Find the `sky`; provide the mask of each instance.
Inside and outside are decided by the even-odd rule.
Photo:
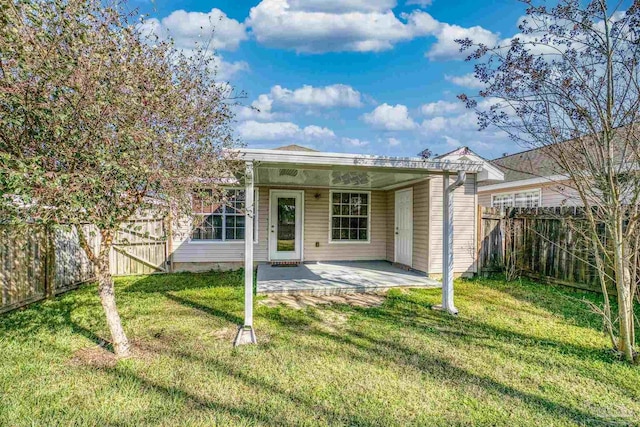
[[[478,94],[479,86],[473,75],[473,64],[465,61],[455,39],[467,37],[489,44],[512,37],[518,33],[517,21],[525,12],[523,4],[514,0],[359,0],[165,1],[130,0],[129,5],[145,16],[145,27],[163,37],[170,33],[179,49],[192,49],[195,43],[208,41],[217,55],[218,77],[244,92],[243,105],[238,107],[235,126],[238,137],[250,148],[271,148],[294,143],[323,151],[404,156],[414,156],[426,148],[438,155],[466,145],[482,157],[493,158],[522,150],[505,135],[495,131],[479,131],[475,114],[455,98],[461,93]]]

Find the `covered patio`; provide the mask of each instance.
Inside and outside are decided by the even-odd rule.
[[[352,154],[254,149],[242,149],[240,159],[245,162],[245,173],[241,180],[245,186],[246,208],[244,261],[245,269],[245,318],[236,340],[236,345],[257,342],[253,326],[254,264],[259,263],[257,293],[314,293],[323,294],[373,291],[393,287],[442,287],[442,310],[455,314],[457,310],[453,302],[454,189],[466,186],[467,174],[472,175],[470,188],[471,196],[463,191],[462,195],[474,203],[475,177],[493,173],[485,161],[466,150],[460,155],[433,159],[393,157]],[[430,235],[427,227],[433,220],[438,222],[440,257],[432,256],[432,260],[441,259],[442,284],[428,278],[427,261]],[[263,233],[254,245],[254,221],[259,224],[263,221]],[[414,257],[422,274],[396,267],[395,262],[415,269]],[[256,201],[254,194],[255,187],[262,189],[264,195]],[[476,206],[466,211],[472,225]],[[437,210],[442,213],[439,218],[429,216]],[[274,264],[296,264],[292,266],[271,266]],[[414,227],[424,227],[419,235]],[[413,214],[422,215],[419,223]],[[259,260],[253,256],[258,247]],[[419,186],[426,190],[413,192]],[[414,246],[422,251],[413,253]]]
[[[288,266],[265,264],[258,265],[257,274],[257,294],[303,294],[328,295],[357,292],[367,292],[378,291],[396,287],[440,288],[442,283],[428,278],[423,274],[398,267],[387,261],[352,261],[350,262],[323,262],[299,264]]]

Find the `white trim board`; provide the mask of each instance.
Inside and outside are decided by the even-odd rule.
[[[279,164],[315,165],[328,166],[341,166],[371,168],[394,168],[408,170],[418,170],[439,172],[463,170],[472,173],[477,173],[483,170],[486,162],[477,162],[466,160],[455,161],[445,160],[431,160],[414,157],[395,157],[337,153],[307,152],[299,152],[258,149],[241,149],[237,151],[240,160]]]
[[[497,190],[508,189],[524,186],[546,184],[559,184],[565,181],[571,179],[567,176],[563,175],[552,175],[550,176],[520,180],[494,184],[483,186],[478,186],[478,194],[480,194]]]

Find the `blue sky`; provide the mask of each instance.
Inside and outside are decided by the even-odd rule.
[[[259,111],[239,107],[236,126],[239,137],[250,147],[267,148],[294,143],[325,151],[399,155],[414,155],[428,147],[435,153],[443,153],[465,144],[488,159],[521,150],[501,133],[488,131],[478,132],[474,113],[465,110],[456,98],[459,93],[478,93],[477,83],[471,75],[473,66],[463,60],[453,39],[469,36],[489,43],[516,36],[518,18],[524,14],[524,5],[513,0],[476,1],[416,0],[322,0],[204,1],[133,1],[129,5],[150,16],[146,23],[152,31],[162,35],[171,34],[178,47],[190,49],[195,41],[211,38],[210,20],[216,25],[212,41],[219,59],[219,76],[247,94],[242,103],[256,107]]]

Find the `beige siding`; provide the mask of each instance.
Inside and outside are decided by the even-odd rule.
[[[180,263],[222,263],[244,261],[244,241],[234,242],[208,242],[190,241],[190,235],[191,225],[189,221],[182,220],[176,229],[173,238],[173,261],[176,266]],[[259,262],[267,260],[267,237],[268,203],[269,193],[268,188],[260,188],[258,191],[258,231],[257,242],[254,246],[254,261]]]
[[[330,193],[329,189],[305,189],[304,245],[304,261],[368,260],[384,260],[387,255],[387,215],[386,211],[387,203],[386,193],[382,191],[371,191],[370,243],[329,243],[329,213]],[[316,199],[316,194],[320,195]]]
[[[357,260],[394,260],[394,222],[395,191],[371,191],[371,243],[329,243],[329,189],[305,188],[304,236],[304,261]],[[429,180],[413,185],[414,221],[413,268],[428,273],[441,273],[442,253],[442,177],[435,176]],[[454,237],[455,269],[457,273],[473,271],[475,254],[475,200],[475,175],[469,175],[466,185],[455,192],[455,233]],[[173,261],[176,266],[180,263],[218,263],[213,265],[242,262],[244,258],[244,242],[192,242],[189,238],[190,224],[183,222],[175,233],[173,243],[174,250]],[[256,262],[266,262],[268,258],[269,187],[260,187],[258,198],[258,241],[254,246],[254,258]]]
[[[386,194],[386,215],[387,219],[386,242],[386,260],[390,262],[394,262],[395,254],[395,229],[394,231],[395,223],[395,191],[388,191]]]
[[[428,245],[429,223],[429,180],[413,185],[413,216],[414,222],[413,229],[414,233],[413,240],[413,268],[425,272],[429,272],[428,263]]]
[[[478,204],[490,208],[492,195],[524,191],[537,190],[541,190],[541,207],[574,206],[582,205],[579,196],[575,190],[558,183],[541,184],[520,186],[511,187],[507,189],[503,189],[491,191],[483,191],[482,187],[478,187]]]
[[[475,175],[469,174],[464,185],[455,190],[454,197],[454,273],[466,273],[475,272],[476,268],[475,262],[476,244],[476,188]],[[443,230],[442,226],[443,194],[443,181],[441,176],[432,178],[430,185],[430,214],[429,265],[429,274],[442,274],[442,246]],[[451,184],[455,179],[453,175],[450,179]]]

